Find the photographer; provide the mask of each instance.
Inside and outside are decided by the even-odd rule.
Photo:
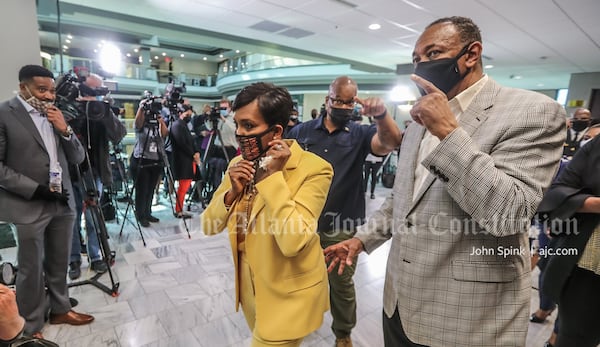
[[[236,126],[230,114],[230,104],[229,100],[221,99],[219,111],[213,110],[206,123],[206,127],[211,133],[213,139],[209,145],[207,159],[208,179],[211,185],[216,188],[220,185],[223,174],[230,160],[237,155],[238,148],[238,144],[235,136]]]
[[[175,217],[180,218],[191,218],[191,215],[183,213],[183,206],[184,198],[190,186],[196,170],[196,165],[200,165],[200,155],[199,150],[194,144],[194,140],[189,130],[188,125],[190,123],[193,111],[191,106],[185,104],[180,106],[179,111],[179,118],[172,124],[169,132],[173,151],[173,164],[172,166],[173,178],[179,182],[176,197]]]
[[[163,140],[168,134],[168,130],[164,120],[161,115],[162,105],[160,99],[150,96],[140,102],[140,106],[137,111],[134,124],[135,128],[136,140],[134,150],[130,159],[130,166],[131,174],[134,180],[136,216],[140,224],[144,227],[149,227],[151,222],[158,222],[159,219],[151,215],[151,209],[154,187],[162,171],[163,165],[163,147],[164,145]]]
[[[86,105],[81,115],[69,121],[77,137],[87,150],[87,159],[81,165],[72,167],[74,173],[71,175],[73,183],[73,192],[76,204],[76,217],[73,232],[69,269],[69,278],[73,280],[79,278],[81,274],[81,219],[83,207],[100,201],[104,186],[110,186],[112,182],[112,172],[109,154],[109,140],[114,146],[123,139],[127,132],[125,127],[111,109],[109,103],[103,101],[108,91],[103,85],[103,80],[99,75],[91,74],[79,85],[80,96],[76,101]],[[87,252],[91,269],[98,273],[103,273],[107,271],[107,265],[103,260],[99,245],[96,227],[92,213],[86,208],[85,216],[87,243]],[[91,114],[91,104],[104,113],[100,116]]]

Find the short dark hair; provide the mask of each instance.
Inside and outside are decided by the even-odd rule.
[[[20,82],[29,81],[36,77],[48,77],[54,79],[53,73],[49,70],[41,66],[37,65],[24,65],[19,71],[18,77]]]
[[[293,108],[293,102],[288,90],[282,87],[278,87],[270,83],[261,82],[257,82],[243,88],[237,95],[233,103],[232,111],[235,111],[249,104],[257,99],[258,108],[266,123],[270,126],[278,124],[285,128],[289,120],[291,112]]]
[[[476,41],[482,42],[481,32],[479,28],[470,18],[457,16],[450,17],[446,17],[438,19],[428,25],[425,29],[427,29],[435,25],[448,22],[453,24],[457,29],[459,33],[461,41],[464,45],[469,44]]]

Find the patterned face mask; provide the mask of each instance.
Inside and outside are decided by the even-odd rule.
[[[259,134],[247,135],[236,135],[236,138],[239,145],[242,156],[245,160],[252,161],[262,156],[270,147],[263,147],[262,142],[262,137],[269,132],[273,131],[274,127],[273,125],[267,129]]]
[[[26,85],[25,87],[31,96],[27,99],[25,101],[35,109],[42,114],[46,114],[49,107],[53,106],[53,102],[52,102],[41,100],[33,95],[30,91]]]

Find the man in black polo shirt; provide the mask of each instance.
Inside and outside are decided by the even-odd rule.
[[[381,156],[390,152],[401,143],[401,132],[393,119],[389,117],[383,101],[379,98],[370,98],[362,100],[357,97],[357,83],[347,76],[340,76],[332,82],[325,100],[326,115],[297,125],[291,129],[287,137],[296,139],[303,148],[320,156],[333,166],[334,175],[327,200],[318,223],[318,230],[323,248],[341,241],[352,238],[355,232],[355,227],[365,222],[365,196],[362,187],[362,169],[366,156],[370,153]],[[336,337],[336,346],[353,346],[349,335],[356,322],[356,305],[354,284],[352,279],[355,269],[355,265],[345,267],[342,275],[333,274],[329,276],[331,313],[333,317],[332,329]],[[356,103],[363,105],[363,114],[376,120],[374,125],[360,125],[350,120]]]

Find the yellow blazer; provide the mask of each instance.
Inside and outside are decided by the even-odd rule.
[[[254,276],[256,315],[255,328],[264,339],[275,340],[297,339],[306,336],[321,326],[324,314],[329,308],[327,272],[318,234],[316,232],[318,218],[324,206],[334,171],[330,164],[315,154],[305,151],[293,140],[285,140],[291,151],[291,155],[282,171],[273,174],[256,184],[257,194],[252,209],[245,241],[247,259]],[[236,274],[238,274],[237,219],[232,212],[236,210],[235,204],[227,211],[224,204],[224,195],[232,186],[227,173],[201,217],[202,230],[207,235],[213,235],[228,230]],[[236,310],[239,308],[239,281],[236,275]],[[238,156],[231,161],[230,166],[242,159]]]

